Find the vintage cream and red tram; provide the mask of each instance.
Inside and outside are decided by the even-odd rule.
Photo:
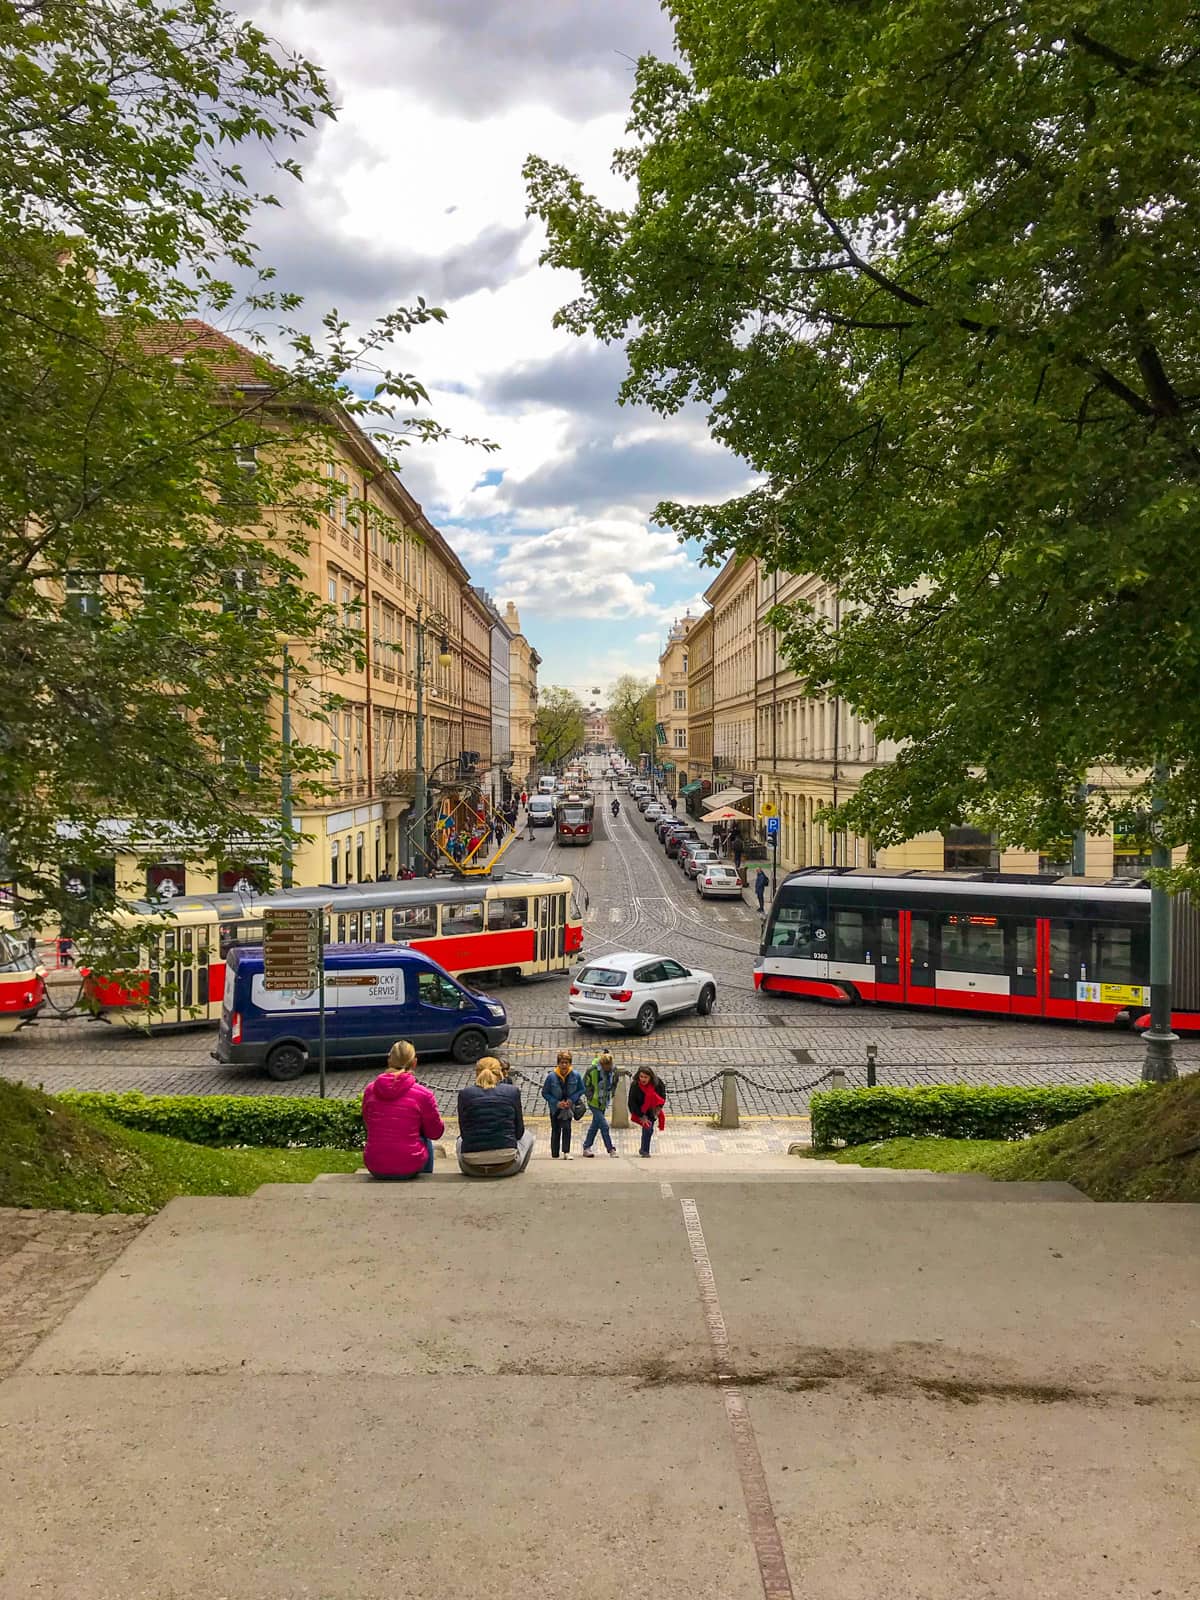
[[[763,992],[791,994],[838,1004],[865,1002],[1135,1026],[1144,1025],[1149,1011],[1149,886],[1143,881],[924,871],[807,868],[789,875],[779,887],[765,929],[754,985]],[[1185,894],[1173,899],[1173,1026],[1178,1030],[1200,1031],[1200,919]]]
[[[0,1034],[7,1034],[34,1020],[45,1004],[44,968],[17,934],[0,928]]]
[[[277,908],[308,909],[326,906],[326,939],[330,944],[401,943],[428,954],[454,976],[496,972],[509,977],[568,972],[582,950],[586,893],[567,875],[503,872],[485,879],[423,878],[405,881],[287,890],[255,897],[226,894],[187,897],[172,904],[165,918],[162,907],[145,903],[127,913],[128,924],[145,923],[146,934],[135,982],[127,972],[106,978],[91,972],[85,985],[88,999],[101,1013],[142,1028],[219,1020],[225,981],[225,955],[232,946],[260,944],[264,912]]]

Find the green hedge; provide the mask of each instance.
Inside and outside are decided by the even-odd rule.
[[[948,1085],[913,1088],[881,1087],[830,1091],[813,1094],[811,1104],[813,1148],[830,1148],[839,1143],[854,1145],[902,1137],[941,1137],[961,1139],[1016,1140],[1075,1119],[1115,1096],[1131,1092],[1126,1088],[1105,1083],[1080,1086],[1020,1087],[979,1087]]]
[[[207,1095],[203,1096],[146,1096],[140,1093],[65,1092],[56,1097],[87,1114],[98,1115],[131,1129],[161,1134],[207,1146],[304,1147],[356,1150],[364,1147],[365,1131],[361,1116],[361,1100],[323,1100],[307,1097]]]

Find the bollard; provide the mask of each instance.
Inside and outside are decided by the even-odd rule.
[[[867,1087],[875,1087],[877,1082],[876,1067],[878,1055],[878,1044],[868,1044],[866,1048],[867,1068]]]
[[[615,1066],[616,1081],[613,1094],[611,1124],[613,1128],[628,1128],[630,1124],[628,1105],[628,1079],[631,1071],[626,1067]]]
[[[739,1112],[736,1083],[737,1079],[736,1071],[732,1069],[722,1069],[721,1103],[718,1124],[722,1129],[739,1127]]]
[[[830,1089],[836,1091],[845,1089],[845,1074],[843,1069],[839,1067],[831,1068],[829,1075],[830,1085]]]

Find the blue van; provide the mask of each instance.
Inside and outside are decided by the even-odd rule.
[[[329,1062],[385,1057],[394,1041],[409,1039],[420,1054],[448,1052],[457,1063],[473,1063],[509,1037],[509,1024],[502,1003],[468,989],[428,956],[403,946],[382,945],[327,946],[325,957],[326,1053]],[[318,991],[265,989],[262,947],[232,947],[227,956],[227,972],[215,1060],[263,1068],[271,1078],[281,1081],[298,1078],[317,1062],[319,1030]]]

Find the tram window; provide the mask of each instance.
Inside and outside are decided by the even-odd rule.
[[[437,903],[395,905],[391,911],[392,939],[398,941],[435,936],[437,932]]]
[[[488,901],[487,906],[488,926],[490,930],[497,931],[524,928],[528,926],[528,904],[524,898],[505,898]]]
[[[359,913],[351,913],[349,916],[349,943],[360,943],[360,917]]]
[[[1116,984],[1145,984],[1149,977],[1148,927],[1099,924],[1091,928],[1091,945],[1088,975],[1093,981]]]
[[[262,922],[244,922],[224,923],[219,925],[218,935],[221,958],[225,958],[231,948],[241,945],[258,944],[262,942]]]
[[[878,915],[877,948],[874,952],[875,960],[879,963],[895,967],[899,960],[899,914],[894,911],[880,911]]]
[[[466,935],[483,931],[484,923],[484,906],[482,901],[443,905],[442,929],[443,935]]]
[[[346,926],[347,920],[345,914],[340,914],[337,918],[337,933],[336,942],[341,944],[346,942]]]
[[[1008,971],[1004,955],[1004,929],[998,918],[974,916],[959,913],[943,914],[941,921],[941,952],[939,965],[944,970],[1003,975]]]
[[[381,943],[386,942],[387,935],[386,930],[386,911],[379,908],[374,915],[375,930],[374,935],[374,942]]]
[[[1017,975],[1025,976],[1036,973],[1037,964],[1036,947],[1036,924],[1031,921],[1018,921],[1013,929],[1015,958],[1014,963]]]
[[[866,961],[871,945],[871,929],[873,918],[870,912],[835,907],[831,913],[830,942],[829,956],[834,960],[861,963]]]
[[[769,938],[770,947],[804,958],[827,956],[829,952],[826,930],[815,907],[815,898],[807,897],[778,904],[771,923]]]

